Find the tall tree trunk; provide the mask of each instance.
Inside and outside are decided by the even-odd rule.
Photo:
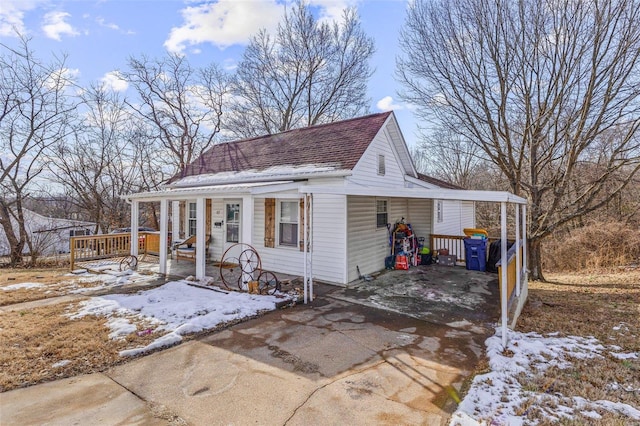
[[[2,226],[6,236],[10,250],[10,266],[15,267],[22,264],[22,253],[24,246],[24,241],[17,237],[14,231],[8,206],[4,203],[0,201],[0,223]]]
[[[529,247],[528,251],[529,255],[528,263],[530,272],[530,280],[546,281],[543,274],[542,267],[542,243],[540,238],[536,238],[529,241]]]

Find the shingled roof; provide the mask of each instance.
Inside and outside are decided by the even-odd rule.
[[[465,189],[459,186],[439,179],[420,173],[418,173],[418,179],[435,185],[442,188],[449,189]]]
[[[314,165],[320,167],[331,167],[337,170],[352,170],[359,160],[389,116],[392,112],[384,112],[337,122],[290,130],[276,134],[217,144],[203,154],[170,179],[169,184],[185,177],[226,172],[260,171],[279,166],[294,166]]]

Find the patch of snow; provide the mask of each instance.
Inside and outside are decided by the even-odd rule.
[[[23,282],[25,283],[19,283],[1,287],[3,291],[11,291],[21,289],[40,288],[45,286],[41,283]]]
[[[69,360],[62,360],[55,363],[50,367],[54,368],[58,368],[63,367],[67,365],[72,361]]]
[[[127,318],[110,318],[106,325],[113,331],[108,336],[113,340],[120,339],[124,339],[125,336],[136,331],[137,327],[130,322]]]
[[[174,345],[178,343],[182,340],[181,336],[174,332],[172,332],[155,340],[150,344],[144,347],[142,347],[120,351],[118,355],[125,357],[138,355],[152,350],[157,349],[164,347],[168,347]]]
[[[451,419],[450,425],[459,425],[463,426],[484,424],[521,425],[525,423],[526,417],[516,414],[516,409],[528,399],[551,402],[547,404],[535,404],[547,419],[571,418],[580,413],[593,418],[596,409],[605,410],[622,414],[634,420],[640,420],[640,411],[630,405],[608,401],[591,401],[578,397],[565,397],[560,394],[547,393],[553,384],[540,392],[526,391],[515,377],[521,373],[533,378],[553,365],[563,369],[571,366],[570,358],[584,359],[604,356],[606,349],[595,337],[556,337],[558,333],[545,336],[535,333],[521,333],[509,331],[508,351],[503,351],[499,328],[497,333],[485,341],[491,372],[475,376],[470,389]]]
[[[624,360],[627,359],[637,359],[638,357],[638,353],[632,352],[634,353],[617,353],[611,352],[610,354],[614,357],[618,359]]]
[[[184,281],[173,281],[156,288],[134,294],[115,294],[92,298],[81,303],[79,312],[69,314],[69,318],[79,318],[87,315],[104,316],[110,318],[107,324],[112,330],[111,336],[121,337],[125,331],[134,332],[136,327],[116,317],[133,316],[156,325],[155,331],[168,331],[168,334],[157,339],[146,347],[122,351],[123,356],[129,356],[179,342],[182,335],[198,332],[214,328],[219,324],[256,315],[261,311],[274,310],[278,299],[274,296],[261,296],[235,292],[223,293],[191,286]]]

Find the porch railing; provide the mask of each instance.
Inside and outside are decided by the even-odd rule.
[[[130,252],[131,233],[119,233],[117,234],[110,234],[70,237],[70,267],[73,271],[77,262],[96,260],[128,256]],[[138,251],[140,255],[152,254],[156,255],[159,254],[160,240],[160,234],[156,232],[139,232],[138,237]]]

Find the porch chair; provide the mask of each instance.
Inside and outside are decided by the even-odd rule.
[[[182,259],[191,261],[195,263],[196,257],[196,236],[192,235],[183,241],[173,245],[172,253],[173,251],[173,257],[178,261]],[[205,243],[205,259],[208,258],[209,250],[209,245],[211,240],[211,236],[207,235]]]

